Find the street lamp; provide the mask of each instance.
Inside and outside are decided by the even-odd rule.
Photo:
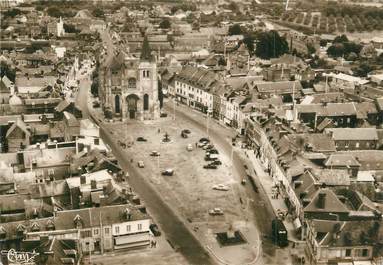
[[[209,117],[212,112],[213,111],[209,108],[207,111],[207,122],[206,127],[207,133],[207,137],[209,140]]]
[[[176,104],[176,99],[174,96],[173,101],[173,120],[176,120],[175,108]]]

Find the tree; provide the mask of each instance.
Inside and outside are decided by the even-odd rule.
[[[58,8],[54,6],[50,7],[47,10],[47,14],[52,17],[56,17],[57,18],[63,16],[63,12]]]
[[[235,24],[231,26],[230,26],[228,31],[228,35],[238,35],[242,34],[242,30],[239,24]]]
[[[345,52],[344,45],[340,43],[335,43],[337,44],[334,44],[327,49],[327,54],[332,57],[335,58],[343,56]]]
[[[259,57],[263,59],[267,59],[274,58],[278,57],[286,53],[288,53],[289,49],[288,44],[285,38],[280,36],[277,31],[271,31],[267,32],[263,32],[259,34],[258,38],[258,42],[256,46],[256,49],[255,54]]]
[[[4,15],[4,17],[10,17],[12,18],[16,16],[21,14],[21,13],[20,9],[13,8],[9,10],[8,10],[3,13]]]
[[[334,40],[333,42],[334,44],[337,43],[342,43],[349,42],[349,41],[346,35],[342,34],[344,35],[337,36]]]
[[[167,19],[162,20],[159,24],[159,27],[162,29],[169,29],[171,26],[171,24],[169,20]]]
[[[92,15],[95,17],[103,18],[105,14],[104,15],[104,11],[100,8],[95,8],[94,10],[93,8]]]
[[[81,31],[79,30],[73,25],[71,24],[67,24],[65,22],[63,26],[66,33],[77,33]]]
[[[310,55],[315,53],[316,51],[315,47],[311,44],[307,44],[308,54]]]
[[[15,79],[16,73],[15,69],[11,68],[6,62],[2,61],[1,60],[0,69],[0,74],[1,78],[5,76],[7,76],[10,81],[15,82]]]
[[[249,34],[246,34],[244,37],[243,42],[246,46],[248,50],[250,55],[252,55],[254,52],[254,40],[255,40],[253,36]]]
[[[367,77],[368,73],[369,73],[374,70],[374,68],[368,64],[364,63],[363,63],[359,65],[359,67],[353,69],[355,75],[361,77]]]
[[[322,47],[326,47],[327,45],[327,40],[323,39],[321,39],[320,42],[320,46]]]
[[[226,66],[227,65],[226,61],[223,57],[219,57],[218,61],[218,65],[221,66]]]

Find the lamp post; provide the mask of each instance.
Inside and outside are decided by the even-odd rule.
[[[209,140],[209,118],[212,111],[210,108],[207,110],[207,117],[206,121],[207,123],[206,125],[207,137]]]

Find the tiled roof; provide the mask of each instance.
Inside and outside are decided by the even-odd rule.
[[[336,153],[332,154],[331,154],[325,163],[325,166],[328,167],[340,167],[338,166],[345,167],[358,167],[361,165],[360,164],[355,158],[352,154],[346,154],[348,153],[343,154]]]
[[[13,123],[11,127],[7,130],[6,137],[7,138],[16,128],[20,128],[27,136],[30,136],[31,134],[29,130],[28,131],[27,126],[21,119],[17,119],[15,123]]]
[[[349,212],[349,210],[338,198],[335,193],[331,190],[326,188],[321,188],[323,189],[318,189],[316,193],[314,195],[312,200],[311,201],[304,209],[305,212],[335,212],[333,213],[341,212],[345,212],[343,213]],[[323,208],[319,208],[317,204],[319,199],[319,194],[322,193],[325,195],[324,204]]]
[[[335,141],[340,140],[378,140],[378,137],[376,128],[329,128],[324,130],[327,133],[331,133],[332,137]]]
[[[94,208],[89,208],[74,210],[67,211],[57,212],[55,219],[55,226],[57,230],[64,229],[72,229],[77,228],[74,221],[77,215],[79,217],[83,228],[88,228],[94,226],[100,226],[100,221],[104,225],[109,225],[128,221],[125,214],[127,209],[130,211],[131,217],[129,221],[133,221],[147,219],[150,217],[146,214],[141,213],[138,209],[128,204],[123,205],[119,205],[102,207]]]
[[[256,85],[258,92],[263,93],[268,93],[283,94],[287,93],[291,94],[291,93],[295,92],[297,97],[299,96],[302,89],[302,84],[298,81],[281,81],[279,82],[272,82],[260,83]]]

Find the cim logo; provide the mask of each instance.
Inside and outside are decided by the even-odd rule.
[[[13,264],[14,265],[35,265],[35,257],[39,255],[39,254],[34,251],[32,252],[18,252],[14,249],[10,249],[7,251],[1,251],[1,254],[6,256],[9,265]],[[0,264],[1,265],[2,265],[1,261]]]

